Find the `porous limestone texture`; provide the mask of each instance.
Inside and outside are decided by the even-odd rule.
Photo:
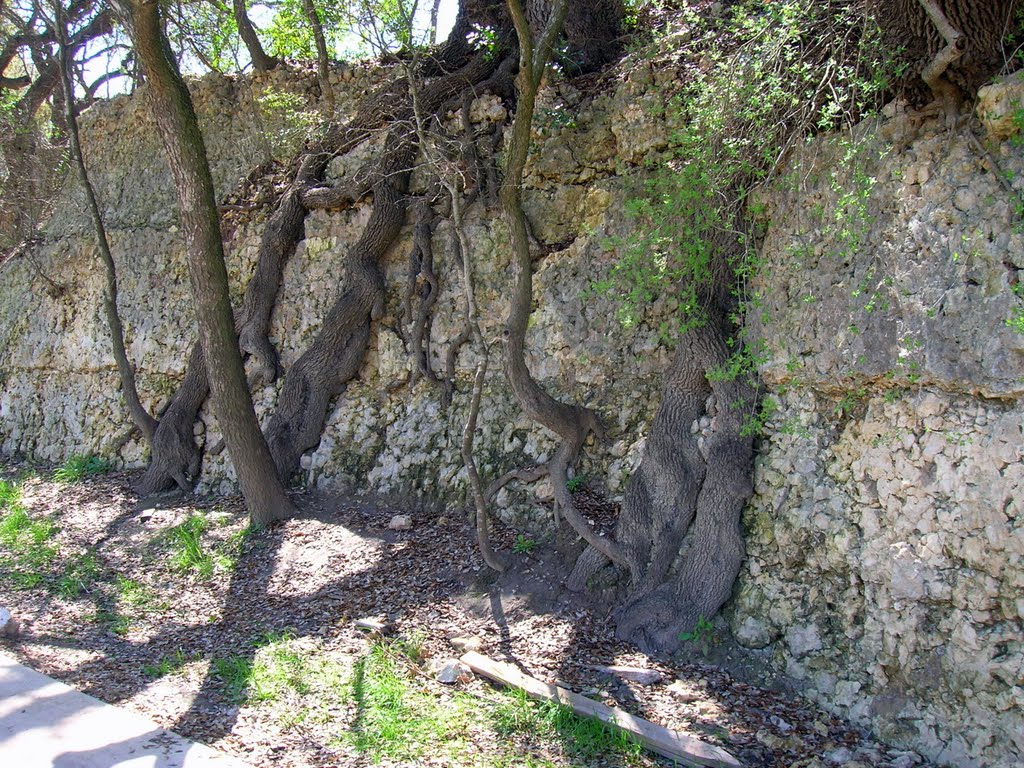
[[[745,513],[748,559],[728,615],[736,638],[818,703],[861,722],[890,743],[912,747],[943,765],[1009,767],[1024,764],[1024,433],[1024,337],[1007,324],[1023,312],[1018,283],[1024,252],[1015,197],[1024,186],[1024,165],[1019,148],[917,126],[912,116],[896,115],[859,136],[818,140],[799,150],[764,197],[768,219],[758,289],[764,296],[747,323],[752,344],[763,354],[762,374],[775,405],[756,462],[756,494]],[[1010,195],[995,174],[1014,179]]]
[[[1024,250],[1016,219],[1024,175],[1022,151],[1012,143],[952,134],[893,109],[883,121],[795,148],[760,198],[761,265],[746,331],[773,404],[756,460],[756,493],[745,515],[749,556],[728,614],[735,636],[772,671],[786,676],[814,700],[947,765],[1007,767],[1024,761],[1021,618],[1024,614],[1023,338],[1009,323],[1024,324],[1019,277]],[[680,86],[674,56],[633,56],[589,94],[563,82],[547,87],[539,103],[524,202],[538,246],[527,356],[533,375],[556,397],[597,408],[605,420],[607,443],[589,445],[579,471],[617,497],[637,465],[670,354],[658,331],[673,305],[661,298],[629,329],[616,320],[618,304],[590,287],[608,274],[633,226],[623,206],[679,126],[666,93]],[[76,453],[98,452],[133,467],[145,462],[144,446],[129,431],[101,308],[101,276],[80,191],[71,182],[40,241],[0,267],[0,451],[56,462]],[[459,449],[476,355],[468,345],[458,356],[455,400],[446,407],[441,388],[426,381],[403,386],[408,369],[406,295],[411,237],[407,231],[384,261],[389,300],[359,375],[336,400],[319,445],[301,459],[300,481],[305,485],[393,494],[462,509],[467,488]],[[87,152],[118,265],[128,348],[146,405],[158,412],[180,381],[195,334],[174,195],[142,93],[91,108],[83,121]],[[283,70],[247,78],[206,77],[192,86],[222,199],[257,165],[287,159],[314,123],[316,79],[309,71]],[[346,253],[370,215],[367,202],[346,211],[311,213],[297,251],[286,264],[271,333],[286,371],[314,337],[326,310],[344,285]],[[477,462],[487,478],[547,458],[554,440],[516,408],[494,352],[484,391],[477,438]],[[510,257],[506,225],[484,194],[468,211],[467,224],[485,339],[499,339],[507,310]],[[441,289],[431,324],[430,360],[437,373],[461,327],[461,284],[451,225],[442,221],[434,235],[435,268]],[[235,300],[253,267],[266,210],[237,211],[225,233]],[[549,483],[502,490],[495,507],[507,521],[541,531],[549,524]],[[388,72],[347,68],[334,74],[341,115]],[[227,452],[205,456],[199,488],[216,493],[234,489]],[[330,182],[350,176],[379,144],[379,137],[330,163]],[[470,113],[481,134],[506,117],[500,100],[483,93]],[[194,429],[198,442],[213,446],[221,436],[208,407]],[[261,419],[267,420],[280,390],[280,381],[253,393]],[[412,192],[426,187],[419,171]]]

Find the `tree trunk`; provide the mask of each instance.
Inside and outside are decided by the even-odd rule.
[[[247,285],[238,319],[239,344],[244,354],[251,355],[254,381],[270,383],[279,375],[277,354],[267,336],[283,268],[303,235],[306,210],[319,207],[338,207],[356,202],[380,179],[380,168],[364,169],[353,183],[342,189],[317,186],[331,158],[346,152],[389,123],[408,128],[412,115],[406,82],[400,77],[369,96],[349,123],[330,127],[324,137],[298,160],[294,181],[282,196],[264,231],[254,273]],[[331,342],[353,347],[343,369],[327,375],[334,394],[322,390],[317,380],[325,377],[311,369],[324,366],[323,355],[334,355],[326,338],[320,343],[319,352],[294,371],[294,390],[298,405],[294,410],[301,422],[289,426],[282,415],[275,420],[271,442],[276,448],[275,461],[285,474],[293,472],[302,453],[320,439],[313,426],[322,426],[331,399],[358,368],[369,336],[363,334],[349,335],[332,325],[343,321],[358,326],[339,303],[326,317],[324,333],[331,336]],[[153,493],[187,481],[198,471],[200,453],[192,438],[193,425],[206,393],[206,374],[201,354],[194,350],[186,379],[156,431],[150,465],[135,489],[140,493]],[[449,39],[436,55],[424,61],[425,76],[432,78],[421,89],[423,109],[434,111],[473,88],[504,92],[509,71],[501,56],[485,51],[474,53],[467,40],[471,19],[461,15]],[[307,411],[300,405],[306,397],[323,412]],[[384,211],[372,218],[368,228],[386,219]],[[296,452],[297,443],[312,443]],[[387,205],[383,196],[377,203]]]
[[[330,60],[322,24],[314,0],[303,0],[303,9],[313,32],[317,56],[317,74],[323,100],[328,115],[333,116],[335,103],[333,90],[329,81],[329,68]]]
[[[116,269],[102,217],[86,167],[80,140],[75,104],[74,90],[70,75],[70,60],[67,42],[67,22],[63,6],[59,2],[54,4],[59,69],[64,97],[65,118],[70,141],[72,159],[85,194],[96,237],[98,250],[104,269],[105,282],[104,287],[103,308],[111,338],[113,351],[129,416],[147,443],[151,444],[157,422],[146,410],[139,398],[134,371],[126,352],[123,327],[118,309],[118,291]]]
[[[627,552],[633,577],[632,593],[616,614],[617,633],[646,650],[673,650],[678,647],[681,633],[692,631],[701,619],[710,620],[729,597],[745,552],[740,527],[741,512],[752,491],[753,437],[743,434],[743,418],[755,405],[754,390],[742,380],[708,382],[707,372],[723,365],[729,356],[726,313],[715,306],[707,324],[688,333],[677,351],[663,390],[662,401],[648,436],[641,464],[629,484],[615,535]],[[692,426],[706,415],[711,417],[711,429],[699,439]]]
[[[525,337],[532,305],[532,266],[529,237],[522,201],[522,180],[532,133],[531,125],[536,97],[546,67],[567,12],[568,0],[558,0],[547,18],[537,21],[545,26],[536,43],[526,13],[518,0],[507,0],[519,41],[520,67],[516,80],[518,97],[500,196],[510,234],[515,274],[515,284],[504,336],[506,374],[517,403],[533,419],[560,436],[561,444],[548,464],[556,503],[570,525],[594,548],[615,562],[624,563],[625,559],[617,544],[593,531],[575,506],[567,487],[567,470],[578,456],[588,434],[602,432],[596,415],[590,410],[558,401],[545,392],[533,378],[525,361]]]
[[[249,53],[253,68],[257,71],[268,71],[273,69],[280,63],[278,59],[267,54],[260,41],[257,33],[248,16],[246,0],[232,0],[232,11],[239,34]]]
[[[277,475],[254,412],[235,331],[213,185],[204,144],[188,91],[178,72],[162,29],[157,0],[132,0],[132,18],[135,48],[147,78],[156,125],[163,141],[176,186],[199,334],[213,399],[213,406],[254,525],[262,526],[294,510]]]

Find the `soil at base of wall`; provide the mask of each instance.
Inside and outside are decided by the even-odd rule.
[[[555,549],[499,528],[495,540],[513,566],[499,577],[482,567],[464,513],[411,513],[413,527],[405,532],[388,529],[393,514],[408,513],[370,500],[296,493],[299,515],[260,533],[244,535],[246,519],[239,498],[138,500],[129,489],[131,473],[110,474],[62,484],[31,468],[5,466],[0,477],[19,477],[20,502],[32,520],[52,519],[56,529],[44,544],[55,551],[35,566],[42,579],[32,586],[15,583],[13,567],[0,572],[0,605],[10,608],[20,624],[19,634],[2,646],[28,665],[99,698],[144,714],[163,726],[263,766],[360,766],[375,762],[364,743],[344,736],[362,721],[358,701],[344,694],[348,680],[336,688],[233,689],[229,669],[253,669],[262,650],[275,643],[309,664],[351,675],[376,640],[353,626],[357,618],[378,617],[418,652],[408,667],[416,689],[443,702],[476,700],[487,711],[499,694],[480,679],[449,687],[435,681],[431,665],[460,654],[450,639],[472,636],[486,655],[514,663],[528,673],[725,747],[747,766],[821,768],[833,765],[906,767],[927,765],[915,754],[891,749],[870,740],[846,723],[803,702],[734,679],[720,667],[702,663],[696,642],[676,657],[649,657],[616,640],[610,620],[563,589],[564,572]],[[569,741],[538,735],[501,733],[471,718],[461,756],[429,744],[411,761],[376,757],[382,765],[659,765],[654,757],[581,757]],[[645,686],[611,677],[593,668],[616,663],[660,672],[661,682]],[[187,569],[176,530],[198,514],[196,564]],[[9,567],[18,554],[0,543],[0,555]]]

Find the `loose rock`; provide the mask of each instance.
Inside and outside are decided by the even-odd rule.
[[[413,522],[411,516],[402,514],[393,516],[388,525],[389,530],[404,531],[411,530],[413,527]]]

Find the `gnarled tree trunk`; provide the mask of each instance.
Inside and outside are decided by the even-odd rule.
[[[268,339],[270,320],[284,265],[304,233],[304,219],[310,209],[351,205],[372,189],[375,193],[374,212],[351,258],[355,282],[343,293],[325,318],[323,330],[290,373],[267,431],[277,468],[284,479],[296,469],[302,453],[317,444],[330,402],[359,367],[366,350],[371,316],[382,305],[381,278],[375,265],[397,235],[404,218],[404,203],[399,191],[415,154],[415,133],[409,130],[413,114],[404,78],[398,78],[367,98],[354,118],[345,125],[330,127],[325,136],[299,159],[293,183],[282,195],[264,230],[254,275],[247,285],[237,323],[241,351],[252,356],[253,381],[272,382],[279,374],[278,356]],[[204,400],[206,376],[202,355],[195,351],[184,383],[156,430],[149,468],[136,486],[140,493],[154,492],[195,479],[200,455],[192,437],[193,425]],[[449,39],[433,58],[424,62],[427,81],[420,89],[421,109],[433,113],[452,103],[458,103],[467,89],[495,87],[508,70],[501,67],[503,46],[496,53],[473,50],[467,41],[471,18],[462,14]],[[331,157],[348,151],[387,124],[393,124],[384,159],[360,171],[353,182],[342,189],[319,186]],[[489,12],[485,4],[475,12]]]

